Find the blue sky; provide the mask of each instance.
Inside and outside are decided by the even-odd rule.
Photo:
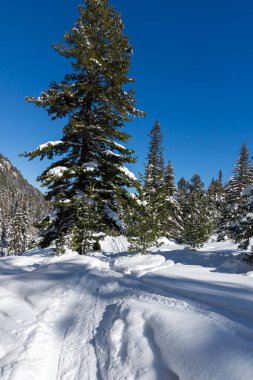
[[[128,129],[133,136],[129,146],[136,150],[139,161],[132,170],[137,173],[142,170],[143,162],[147,154],[148,133],[155,120],[159,120],[163,131],[166,160],[171,159],[174,165],[177,179],[184,175],[187,179],[195,173],[200,173],[206,185],[221,167],[227,179],[243,140],[248,143],[249,151],[253,154],[253,7],[252,1],[198,0],[159,0],[155,2],[147,0],[110,0],[122,14],[126,29],[135,50],[132,62],[132,73],[136,78],[137,106],[147,112],[147,117],[132,124]],[[0,45],[1,49],[0,72],[1,77],[0,90],[1,117],[0,138],[0,152],[9,157],[31,183],[35,184],[35,179],[46,165],[38,160],[31,162],[17,156],[21,152],[30,150],[42,143],[60,137],[62,123],[52,122],[44,111],[24,102],[24,97],[28,95],[38,96],[42,89],[46,89],[51,80],[60,80],[69,69],[65,59],[57,55],[51,47],[52,43],[59,42],[63,34],[71,28],[77,16],[77,6],[82,0],[46,0],[39,2],[32,0],[14,0],[2,2],[0,16]]]

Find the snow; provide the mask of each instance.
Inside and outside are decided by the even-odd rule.
[[[83,164],[83,166],[82,166],[84,171],[91,172],[92,172],[98,168],[98,163],[96,161],[93,161]]]
[[[63,143],[61,142],[63,141],[51,141],[47,142],[38,146],[39,147],[35,150],[42,150],[49,147],[50,146],[56,146]]]
[[[113,141],[113,145],[114,145],[116,149],[125,150],[126,150],[126,147],[121,144],[114,142]]]
[[[114,261],[114,266],[117,270],[121,271],[125,274],[135,274],[139,277],[149,272],[152,272],[167,268],[173,265],[175,263],[171,260],[165,261],[164,257],[160,255],[155,255],[147,254],[149,255],[144,255],[138,254],[140,255],[133,255],[129,257],[120,257]]]
[[[253,371],[253,272],[251,267],[241,262],[240,253],[229,241],[220,243],[211,241],[198,251],[192,251],[170,240],[162,239],[165,244],[146,255],[127,255],[128,243],[124,236],[116,237],[107,237],[101,242],[103,252],[90,253],[86,256],[80,256],[68,250],[62,257],[52,256],[52,249],[30,251],[21,256],[0,258],[0,378],[4,380],[73,380],[77,379],[126,380],[166,380],[170,379],[191,380],[251,380]]]
[[[94,58],[90,58],[90,62],[91,61],[97,64],[97,65],[101,67],[102,65],[98,60]]]
[[[59,167],[55,167],[49,170],[47,174],[50,175],[57,177],[62,177],[63,173],[67,170],[68,170],[67,168],[62,166],[57,166]]]
[[[107,236],[102,240],[100,242],[101,248],[104,253],[106,254],[110,254],[114,253],[114,254],[123,252],[127,252],[129,247],[129,244],[126,237],[124,236]]]
[[[137,180],[135,175],[126,167],[122,166],[119,167],[119,168],[121,172],[122,172],[128,177],[132,180]]]
[[[118,215],[107,205],[106,205],[104,210],[105,214],[106,215],[108,219],[112,220],[119,228],[122,228],[123,226],[123,224]]]
[[[10,170],[12,167],[12,165],[6,160],[2,158],[1,159],[0,168],[3,169],[5,169]],[[16,173],[14,172],[13,174],[15,175]]]
[[[121,157],[121,155],[114,152],[110,150],[105,150],[104,153],[107,157],[108,156]]]

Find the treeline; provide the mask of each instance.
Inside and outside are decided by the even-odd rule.
[[[124,129],[125,123],[131,122],[137,117],[143,117],[144,113],[138,110],[135,105],[135,94],[131,86],[134,80],[129,74],[133,50],[124,31],[124,26],[120,16],[109,4],[107,0],[87,0],[79,8],[79,16],[74,26],[63,38],[64,42],[54,46],[56,51],[62,56],[71,61],[72,68],[59,83],[52,82],[47,90],[43,91],[39,97],[28,97],[27,101],[47,111],[51,119],[65,121],[60,140],[43,144],[33,151],[24,155],[30,159],[38,158],[52,160],[50,166],[38,177],[44,187],[48,188],[46,199],[51,202],[53,210],[41,224],[41,247],[56,244],[58,252],[63,252],[66,243],[82,254],[98,246],[99,240],[106,234],[126,234],[131,242],[133,250],[143,252],[161,236],[166,236],[195,247],[202,245],[215,230],[222,240],[227,237],[247,243],[250,238],[248,204],[252,191],[248,187],[252,182],[248,175],[249,163],[246,146],[243,146],[239,161],[236,165],[233,176],[227,185],[223,185],[221,172],[206,191],[199,175],[195,175],[188,181],[182,178],[176,187],[171,161],[165,167],[162,151],[162,139],[160,127],[157,122],[151,132],[151,141],[147,165],[141,182],[127,169],[126,164],[136,162],[132,150],[125,146],[130,136]],[[129,192],[130,188],[136,188],[136,192]],[[240,192],[248,188],[244,196]]]
[[[10,162],[7,158],[0,154],[0,255],[6,255],[10,253],[19,253],[25,251],[38,237],[38,230],[36,227],[36,223],[44,217],[49,212],[49,206],[44,199],[44,197],[40,191],[36,189],[27,182],[20,173]]]
[[[138,194],[134,196],[138,206],[128,213],[127,224],[128,224],[127,233],[134,249],[145,252],[150,245],[156,244],[159,239],[164,236],[195,248],[202,246],[213,234],[218,241],[230,239],[239,244],[239,247],[246,250],[251,248],[250,243],[253,236],[253,167],[246,144],[243,144],[233,170],[232,175],[227,183],[223,183],[222,171],[220,169],[217,179],[213,179],[207,189],[198,174],[193,175],[189,181],[184,178],[180,179],[176,186],[174,172],[171,160],[165,168],[163,154],[162,135],[160,125],[156,122],[150,134],[151,139],[145,173]],[[245,260],[252,260],[252,255],[249,251],[245,256]]]

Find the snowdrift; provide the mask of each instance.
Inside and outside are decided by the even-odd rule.
[[[253,371],[253,289],[252,268],[240,263],[240,255],[230,243],[210,243],[196,253],[168,241],[161,247],[148,255],[126,255],[127,243],[125,238],[106,238],[103,248],[104,253],[80,256],[70,251],[60,257],[54,257],[50,250],[28,252],[23,256],[0,258],[0,377],[4,380],[73,380],[77,379],[106,380],[156,380],[208,380],[251,380]]]

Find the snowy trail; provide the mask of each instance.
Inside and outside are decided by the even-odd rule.
[[[240,274],[216,273],[212,267],[166,262],[158,255],[149,258],[137,257],[83,257],[70,253],[59,258],[45,257],[41,255],[7,258],[0,261],[0,378],[4,380],[130,380],[251,380],[253,371],[253,344],[252,301],[253,279]],[[165,251],[166,258],[170,259],[170,253]]]

